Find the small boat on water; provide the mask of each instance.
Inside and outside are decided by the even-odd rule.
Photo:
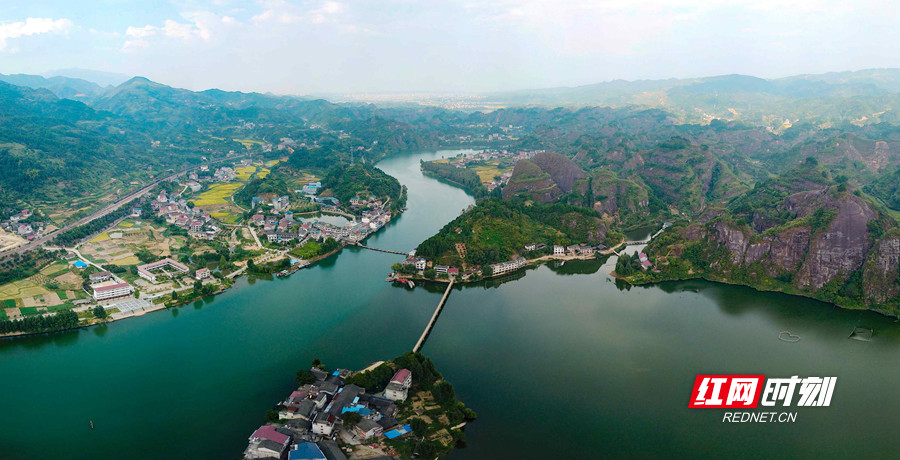
[[[90,422],[90,426],[92,430],[94,429],[94,425],[92,419]]]

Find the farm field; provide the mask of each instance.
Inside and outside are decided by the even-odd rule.
[[[218,183],[210,186],[210,188],[202,193],[191,201],[198,206],[205,206],[221,204],[226,204],[228,200],[243,184],[239,183]]]
[[[241,181],[248,181],[257,170],[256,166],[241,166],[235,167],[236,178]]]

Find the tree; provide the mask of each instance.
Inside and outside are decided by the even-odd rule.
[[[361,414],[354,412],[347,412],[342,417],[343,423],[345,428],[349,428],[358,423],[362,420]]]
[[[417,417],[412,419],[409,424],[415,434],[419,436],[426,436],[429,434],[428,425],[423,419]]]
[[[428,268],[424,270],[424,274],[425,278],[434,280],[437,274],[436,270],[433,268]]]
[[[493,270],[491,266],[490,265],[486,265],[482,268],[482,272],[483,276],[492,276],[493,274]]]
[[[455,400],[455,392],[452,384],[445,381],[441,381],[432,388],[432,393],[436,402],[442,405],[446,403],[451,402]]]
[[[312,362],[312,367],[318,368],[321,369],[323,368],[323,365],[320,359],[318,358],[314,358]]]
[[[173,290],[172,294],[171,295],[172,300],[177,300],[178,298],[178,292]]]
[[[317,379],[310,370],[304,370],[297,371],[296,379],[297,383],[301,385],[305,385],[315,383]]]
[[[103,306],[99,305],[97,305],[97,306],[93,308],[93,312],[94,316],[98,319],[103,319],[107,318],[108,315],[106,311]]]
[[[201,290],[203,286],[202,282],[199,280],[195,280],[193,287],[194,291],[198,292],[201,291]]]

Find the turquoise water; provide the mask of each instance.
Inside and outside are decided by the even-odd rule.
[[[899,447],[893,424],[900,399],[895,387],[900,378],[900,331],[895,320],[864,312],[844,311],[811,300],[703,282],[683,282],[628,289],[608,278],[614,259],[544,266],[507,279],[455,289],[423,350],[457,389],[458,397],[479,413],[479,419],[467,429],[468,446],[451,455],[456,459],[716,456],[789,457],[855,456],[888,457]],[[194,304],[90,329],[0,342],[0,459],[48,458],[239,458],[250,433],[264,421],[264,412],[293,389],[293,374],[318,356],[327,366],[356,369],[412,348],[442,294],[441,286],[421,286],[412,291],[391,286],[383,279],[400,256],[350,248],[286,279],[240,279],[232,290]],[[801,409],[794,424],[722,424],[720,410],[687,410],[687,404],[696,373],[838,376],[831,407]],[[418,160],[450,156],[449,152],[397,156],[378,165],[409,187],[409,210],[366,242],[371,246],[408,252],[474,201],[458,189],[420,175]],[[856,324],[876,329],[871,343],[846,339]],[[776,338],[783,329],[802,337],[798,343],[785,343]]]

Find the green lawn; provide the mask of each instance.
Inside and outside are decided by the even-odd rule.
[[[290,254],[297,256],[304,259],[309,259],[316,256],[320,254],[321,248],[319,244],[313,241],[309,241],[300,248],[296,248],[290,251]]]
[[[20,307],[20,311],[23,316],[29,316],[38,315],[41,313],[39,312],[38,311],[38,307]]]
[[[15,299],[7,299],[3,302],[5,302],[5,308],[14,308],[16,307],[16,303]]]
[[[61,300],[67,300],[67,296],[66,295],[65,290],[57,290],[55,291]]]
[[[4,310],[0,309],[0,320],[4,320],[8,319],[8,318]]]

